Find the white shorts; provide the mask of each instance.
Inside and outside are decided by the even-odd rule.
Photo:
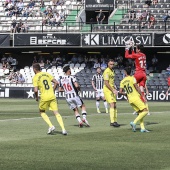
[[[83,105],[83,101],[82,100],[79,96],[75,96],[74,98],[70,98],[66,99],[67,102],[71,110],[72,108],[72,110],[75,109],[77,107],[79,107]]]
[[[103,99],[104,95],[103,90],[101,90],[97,89],[96,94],[96,98],[98,98],[102,97]]]

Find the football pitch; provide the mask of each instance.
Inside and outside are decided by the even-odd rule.
[[[90,128],[87,127],[79,128],[72,111],[70,111],[64,99],[58,101],[59,111],[62,116],[68,135],[66,136],[61,135],[61,130],[56,119],[51,112],[47,112],[52,122],[55,126],[56,130],[53,135],[46,135],[48,127],[38,113],[38,104],[35,100],[23,99],[0,99],[0,170],[83,170],[165,170],[170,170],[170,123],[169,102],[149,102],[151,116],[146,116],[145,121],[146,129],[150,130],[150,133],[141,133],[138,124],[137,128],[137,132],[132,132],[131,128],[129,124],[135,117],[132,109],[126,101],[122,102],[118,101],[117,105],[118,111],[118,122],[122,126],[119,128],[110,127],[109,114],[103,113],[97,115],[95,105],[95,100],[85,100],[88,114],[87,118],[91,126]],[[100,102],[101,111],[104,111],[103,102]]]

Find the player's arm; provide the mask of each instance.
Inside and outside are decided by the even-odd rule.
[[[52,81],[53,83],[53,87],[54,91],[55,91],[59,83],[58,83],[56,79],[52,79],[51,83]]]
[[[132,54],[129,54],[129,50],[127,48],[125,51],[125,58],[133,59],[137,58],[138,55],[133,51],[132,50]]]
[[[170,87],[169,85],[167,92],[166,91],[166,96],[168,96],[168,93],[170,89]]]
[[[78,83],[75,81],[74,84],[77,90],[80,91],[80,87]]]
[[[127,93],[122,89],[124,88],[120,88],[119,91],[120,94],[127,96]]]
[[[137,84],[136,82],[135,84],[133,84],[138,93],[142,96],[142,93],[138,85]]]
[[[146,93],[148,96],[149,93],[146,83],[145,86]]]
[[[93,89],[96,91],[96,89],[94,81],[92,79],[92,83],[91,81]]]
[[[36,87],[38,86],[34,87],[34,92],[36,101],[38,101],[38,87]]]
[[[104,80],[104,83],[109,90],[113,92],[112,93],[116,94],[117,96],[117,90],[110,86],[109,81],[108,80]]]

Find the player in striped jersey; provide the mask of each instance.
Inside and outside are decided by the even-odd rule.
[[[72,109],[74,111],[75,115],[76,118],[79,123],[79,127],[83,127],[83,123],[85,123],[88,128],[90,126],[86,118],[87,114],[85,105],[82,100],[78,94],[78,93],[80,90],[79,84],[77,82],[76,78],[73,76],[71,76],[71,71],[69,65],[68,65],[63,68],[63,73],[64,71],[65,75],[61,76],[59,81],[60,87],[59,86],[59,91],[65,91],[66,100],[71,110]],[[80,107],[82,111],[82,118],[81,120],[79,112],[78,107]]]
[[[97,73],[93,75],[92,80],[92,84],[93,88],[96,92],[96,103],[97,113],[101,113],[99,108],[100,104],[100,98],[104,99],[103,100],[106,112],[107,113],[108,113],[108,109],[106,100],[104,96],[103,89],[103,84],[104,80],[103,82],[103,77],[101,73],[101,69],[99,66],[97,69]]]

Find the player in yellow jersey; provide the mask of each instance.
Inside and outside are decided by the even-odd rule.
[[[41,72],[40,64],[36,63],[34,64],[33,65],[33,69],[35,73],[35,75],[33,78],[33,83],[35,95],[36,101],[38,101],[38,91],[39,89],[41,94],[39,104],[39,109],[41,116],[44,120],[49,126],[48,132],[46,133],[51,134],[55,129],[49,118],[45,112],[49,107],[53,112],[62,130],[62,134],[65,135],[67,135],[62,118],[58,111],[58,108],[56,98],[54,92],[56,88],[58,83],[57,82],[53,77],[53,76],[48,73],[44,72]],[[54,84],[53,88],[52,86],[52,81]]]
[[[132,76],[130,76],[131,72],[131,68],[130,67],[126,67],[125,70],[125,77],[120,83],[120,88],[119,93],[120,93],[127,96],[128,100],[128,101],[135,111],[136,110],[139,114],[136,119],[132,122],[130,124],[132,127],[132,129],[135,133],[136,129],[136,125],[139,120],[140,122],[141,132],[149,132],[149,131],[145,129],[144,122],[143,120],[145,116],[146,116],[148,112],[147,108],[145,104],[141,99],[142,93],[138,85],[137,84],[136,79]]]
[[[103,90],[106,101],[109,103],[110,107],[109,114],[110,112],[110,126],[118,127],[120,126],[117,122],[117,113],[116,102],[117,90],[115,88],[114,80],[114,76],[115,76],[113,68],[114,66],[114,62],[111,58],[108,62],[108,66],[105,70],[103,74],[104,84]]]

